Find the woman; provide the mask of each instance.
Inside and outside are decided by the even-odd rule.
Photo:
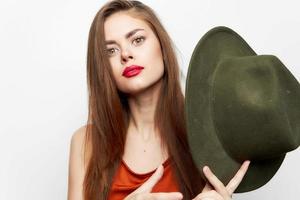
[[[228,200],[235,189],[238,185],[247,169],[247,163],[243,165],[240,171],[227,188],[210,172],[205,173],[211,185],[205,183],[194,163],[188,146],[184,112],[184,97],[180,88],[179,75],[179,68],[171,40],[167,33],[151,8],[137,1],[115,0],[107,3],[101,8],[95,17],[90,29],[88,44],[87,67],[87,73],[89,97],[89,115],[88,124],[75,132],[71,140],[68,199],[86,199],[90,200],[99,199],[124,199],[128,200],[141,199],[202,199],[206,198],[218,200],[224,199]]]

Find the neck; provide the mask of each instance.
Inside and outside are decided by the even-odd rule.
[[[162,84],[162,79],[156,83],[151,87],[142,92],[139,93],[128,97],[128,102],[130,110],[130,113],[129,128],[133,134],[136,134],[144,138],[144,140],[148,140],[151,137],[156,133],[155,126],[155,122],[154,120],[155,116],[155,112]]]

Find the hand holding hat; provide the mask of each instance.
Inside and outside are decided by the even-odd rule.
[[[296,79],[279,59],[273,55],[257,55],[241,36],[227,27],[216,27],[205,34],[198,43],[193,53],[188,70],[185,93],[185,104],[189,145],[195,162],[200,170],[206,165],[210,167],[223,184],[227,185],[245,160],[251,160],[251,165],[235,192],[245,192],[257,189],[267,183],[274,175],[281,165],[287,152],[294,150],[300,145],[300,85]]]
[[[248,168],[250,161],[245,161],[241,167],[235,175],[225,187],[222,182],[215,176],[207,166],[204,167],[203,170],[204,173],[209,182],[209,183],[206,184],[201,193],[196,196],[193,200],[203,200],[207,199],[220,200],[231,200],[231,197],[234,192],[242,180]]]

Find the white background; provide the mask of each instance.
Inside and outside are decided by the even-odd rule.
[[[75,130],[85,124],[87,116],[86,55],[88,31],[93,18],[99,8],[103,5],[104,1],[96,0],[85,1],[81,0],[29,0],[25,1],[17,0],[2,0],[0,4],[0,120],[0,200],[42,200],[67,199],[68,158],[70,139]],[[165,26],[177,47],[178,56],[182,70],[186,74],[189,60],[196,43],[207,31],[215,26],[222,25],[230,27],[241,35],[258,54],[274,54],[284,63],[299,81],[300,77],[300,63],[299,59],[300,45],[300,4],[296,1],[264,1],[254,0],[245,2],[236,0],[219,1],[213,0],[171,1],[148,0],[144,2],[154,9]],[[288,154],[281,167],[272,180],[258,190],[246,193],[234,195],[234,199],[243,200],[263,199],[268,200],[292,200],[300,198],[300,159],[300,148]]]

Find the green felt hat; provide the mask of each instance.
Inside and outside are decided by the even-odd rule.
[[[248,171],[237,189],[235,193],[245,192],[257,189],[267,183],[274,175],[281,165],[287,152],[294,150],[300,145],[300,87],[297,80],[277,57],[273,55],[257,55],[245,41],[242,37],[232,30],[226,27],[216,27],[207,32],[200,40],[193,52],[188,69],[185,92],[185,108],[187,123],[188,138],[193,158],[202,174],[203,166],[208,165],[225,186],[238,170],[245,159],[251,161]]]

